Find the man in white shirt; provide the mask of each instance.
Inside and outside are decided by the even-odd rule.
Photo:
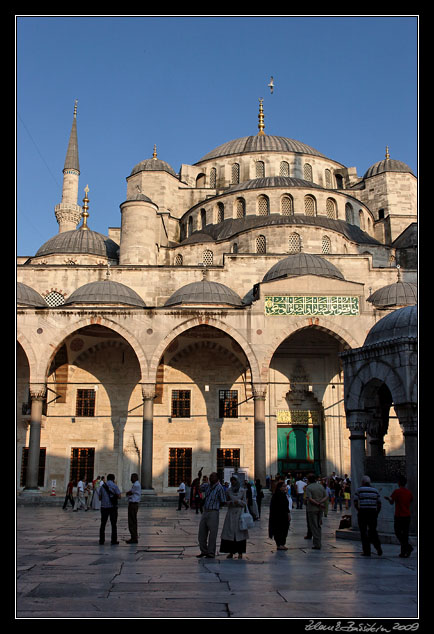
[[[304,490],[307,485],[307,484],[301,477],[297,480],[296,484],[297,500],[297,509],[301,509],[303,508],[303,504]]]
[[[186,491],[186,487],[184,482],[181,482],[179,486],[177,491],[179,495],[178,502],[178,511],[181,510],[181,505],[182,505],[187,509],[188,509],[188,505],[185,500]]]
[[[126,494],[128,498],[128,526],[131,538],[125,542],[129,544],[134,544],[138,543],[138,537],[137,516],[139,505],[141,498],[141,487],[137,473],[133,473],[131,476],[132,487]]]
[[[81,477],[80,475],[80,479],[77,485],[77,494],[74,511],[78,511],[79,509],[84,508],[86,512],[87,510],[87,506],[85,503],[85,496],[84,492],[85,490],[85,486],[82,475]]]

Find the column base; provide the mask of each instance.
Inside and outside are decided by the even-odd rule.
[[[156,495],[156,493],[154,489],[142,489],[141,491],[141,495],[143,496]]]

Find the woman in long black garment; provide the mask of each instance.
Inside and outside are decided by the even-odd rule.
[[[288,499],[286,493],[286,486],[284,481],[278,481],[275,491],[270,502],[269,525],[269,537],[274,539],[278,550],[289,550],[286,546],[286,541],[289,529],[290,521],[290,512]]]

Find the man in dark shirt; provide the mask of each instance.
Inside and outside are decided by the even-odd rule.
[[[381,507],[380,495],[377,489],[371,486],[371,482],[369,476],[362,476],[361,485],[356,491],[354,495],[354,505],[358,512],[358,520],[363,550],[362,555],[367,556],[371,556],[371,548],[370,544],[372,543],[376,549],[378,555],[382,556],[382,550],[380,540],[377,531],[377,520]]]
[[[209,483],[203,483],[200,487],[201,492],[205,495],[204,510],[199,527],[198,539],[201,553],[197,557],[215,558],[217,534],[219,523],[219,512],[220,508],[226,501],[226,495],[223,486],[220,484],[217,473],[211,473],[209,477]]]
[[[105,540],[105,528],[108,518],[110,518],[111,528],[111,545],[118,545],[117,536],[117,526],[118,510],[117,501],[121,496],[120,491],[115,482],[115,474],[107,474],[107,483],[102,484],[97,491],[101,501],[101,520],[99,540],[100,545],[104,544]]]
[[[413,549],[408,540],[411,515],[410,512],[410,505],[413,499],[412,493],[406,488],[407,479],[403,476],[399,476],[398,481],[399,488],[394,490],[390,497],[386,496],[385,497],[391,504],[395,504],[394,525],[395,534],[399,541],[401,546],[401,550],[400,557],[409,557]]]

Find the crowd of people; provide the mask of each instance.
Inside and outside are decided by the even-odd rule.
[[[382,509],[379,491],[372,486],[369,476],[363,476],[360,486],[351,494],[351,480],[346,473],[342,478],[334,472],[328,477],[317,476],[313,473],[277,474],[274,479],[267,479],[266,487],[272,492],[269,510],[268,534],[275,542],[277,550],[288,550],[286,544],[293,510],[306,510],[306,539],[312,539],[312,549],[321,550],[322,521],[329,511],[349,510],[352,498],[357,515],[363,556],[371,556],[371,543],[381,557],[382,549],[377,530],[378,515]],[[221,483],[218,474],[202,475],[202,468],[189,487],[181,481],[178,488],[178,511],[192,509],[201,516],[198,532],[200,553],[196,557],[216,558],[219,511],[224,505],[227,509],[222,529],[219,551],[231,559],[236,555],[240,560],[245,553],[249,530],[261,516],[261,504],[264,497],[263,488],[260,481],[240,480],[235,472],[228,482]],[[104,544],[106,523],[111,520],[111,545],[119,544],[117,536],[118,501],[121,495],[113,474],[108,474],[106,478],[100,475],[90,483],[81,476],[77,482],[70,481],[67,487],[63,509],[70,503],[74,511],[100,510],[101,518],[99,544]],[[400,557],[409,557],[413,549],[409,542],[411,493],[406,486],[406,479],[401,475],[398,480],[398,488],[385,498],[390,504],[395,505],[394,528],[401,547]],[[131,488],[126,494],[128,501],[128,526],[131,537],[125,543],[138,544],[137,516],[141,497],[141,488],[138,475],[134,473],[131,477]],[[340,527],[350,527],[342,522],[350,515],[344,515]]]

